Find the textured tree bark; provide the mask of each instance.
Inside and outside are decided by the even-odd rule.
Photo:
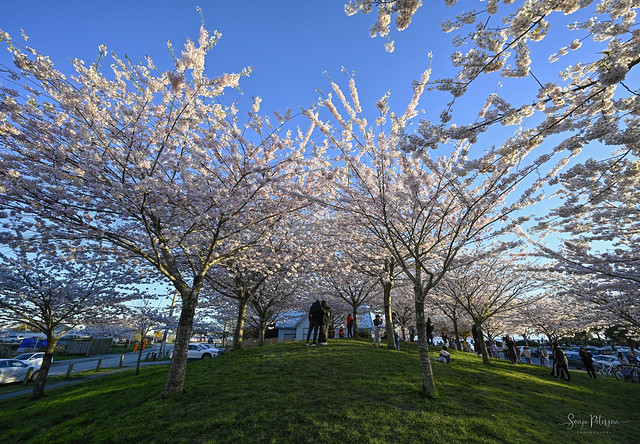
[[[478,336],[480,339],[479,344],[483,360],[483,364],[486,365],[491,365],[488,355],[486,345],[484,338],[484,335],[481,324],[476,324],[477,332]]]
[[[44,390],[46,381],[50,368],[54,351],[58,341],[51,335],[47,335],[47,344],[42,364],[34,383],[33,389],[30,398],[31,400],[35,400],[43,398],[47,396]]]
[[[186,296],[182,298],[182,308],[177,329],[175,342],[168,374],[165,386],[160,396],[164,398],[184,393],[184,381],[186,373],[187,355],[197,301],[197,296],[190,292]]]
[[[246,314],[248,302],[248,298],[244,296],[239,300],[239,305],[238,316],[234,333],[234,341],[232,349],[233,351],[242,349],[243,333]]]
[[[424,298],[421,290],[418,289],[418,284],[415,288],[416,326],[418,337],[418,345],[419,357],[422,374],[422,396],[431,399],[436,398],[438,394],[432,370],[428,345],[426,330],[426,320],[424,314]]]

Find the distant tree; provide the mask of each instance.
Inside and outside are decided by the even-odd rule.
[[[98,246],[90,246],[83,243],[71,246],[33,236],[33,232],[5,232],[0,237],[0,319],[7,322],[19,322],[44,335],[47,341],[43,362],[34,384],[31,399],[35,400],[45,396],[45,385],[54,352],[60,338],[80,324],[112,320],[115,308],[122,302],[136,297],[132,284],[145,284],[146,278],[140,274],[141,269],[133,270],[127,262],[112,255],[106,249],[97,255]]]
[[[517,310],[532,302],[532,294],[537,288],[537,283],[511,255],[491,253],[483,257],[479,254],[473,254],[469,257],[460,257],[461,265],[451,270],[445,278],[438,284],[438,290],[446,295],[465,311],[477,331],[477,337],[473,339],[477,344],[482,354],[484,365],[490,365],[484,337],[483,326],[486,321],[499,314]],[[522,326],[519,331],[523,331]]]

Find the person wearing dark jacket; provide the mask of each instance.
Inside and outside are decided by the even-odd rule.
[[[571,376],[570,376],[568,368],[568,361],[564,352],[556,343],[553,353],[554,358],[554,362],[557,378],[567,379],[568,382],[572,382]]]
[[[430,318],[431,317],[427,318],[426,326],[427,336],[428,345],[434,345],[433,337],[434,325],[431,320]]]
[[[324,299],[321,303],[321,322],[319,340],[319,345],[327,345],[327,338],[328,328],[331,323],[332,315],[331,310],[329,306]]]
[[[594,368],[591,354],[582,347],[580,346],[579,355],[588,374],[590,378],[596,379],[596,373]]]
[[[509,360],[510,360],[512,364],[517,365],[517,350],[515,341],[509,336],[505,336],[504,340],[507,346],[507,356]]]
[[[320,300],[317,300],[311,305],[308,318],[309,320],[309,328],[307,336],[306,345],[310,345],[310,338],[313,330],[313,342],[311,345],[315,346],[318,334],[322,321],[322,311],[321,304]]]

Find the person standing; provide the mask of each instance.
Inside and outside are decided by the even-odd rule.
[[[580,346],[579,355],[588,374],[590,378],[596,379],[596,373],[594,368],[591,354],[582,347]]]
[[[538,350],[538,355],[540,360],[541,366],[548,367],[549,367],[549,354],[545,346],[540,346]]]
[[[511,362],[512,364],[517,365],[518,365],[517,361],[518,359],[516,345],[514,340],[508,335],[505,337],[505,341],[507,345],[507,352],[508,358]]]
[[[394,337],[396,349],[398,351],[400,351],[399,344],[399,336],[404,326],[403,325],[399,320],[396,313],[394,311],[392,314],[392,323],[394,331]]]
[[[321,324],[322,320],[322,313],[321,304],[320,300],[316,300],[311,306],[310,308],[308,317],[309,321],[309,328],[307,336],[306,345],[310,345],[310,338],[313,330],[313,342],[311,345],[316,346],[316,341]]]
[[[497,345],[495,341],[493,341],[491,345],[491,351],[494,358],[499,358],[499,350]]]
[[[329,325],[331,324],[331,310],[327,302],[324,299],[321,303],[321,322],[319,340],[319,345],[327,345],[327,337]]]
[[[373,321],[373,329],[374,333],[373,344],[374,348],[378,344],[378,347],[382,347],[380,335],[380,331],[383,325],[383,323],[379,314],[377,314],[376,316],[375,314],[375,318]]]
[[[353,325],[353,318],[350,312],[347,316],[346,320],[347,332],[347,337],[353,337],[353,333],[352,329]]]
[[[431,317],[427,318],[426,326],[427,336],[428,345],[434,345],[433,337],[434,325],[431,320],[430,318]]]
[[[568,368],[568,361],[564,352],[556,343],[553,353],[554,355],[554,361],[557,378],[565,379],[569,382],[572,382],[571,376],[570,376]]]
[[[524,346],[522,352],[522,356],[524,359],[525,363],[533,364],[532,363],[531,356],[531,352],[529,348],[529,347]]]

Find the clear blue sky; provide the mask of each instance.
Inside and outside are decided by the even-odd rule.
[[[427,53],[432,50],[438,57],[435,64],[443,67],[448,65],[448,51],[438,55],[437,49],[451,37],[441,33],[439,25],[447,9],[441,1],[428,1],[429,11],[420,11],[409,29],[401,33],[395,32],[396,52],[389,54],[384,49],[384,39],[370,38],[368,30],[375,18],[373,14],[349,17],[344,14],[344,0],[245,0],[241,1],[199,0],[113,0],[91,1],[67,0],[31,0],[27,1],[3,1],[0,28],[19,40],[21,28],[29,37],[29,45],[50,56],[58,69],[69,72],[68,58],[78,57],[88,62],[94,59],[100,43],[121,56],[127,54],[134,62],[143,61],[145,55],[151,56],[158,67],[170,68],[171,59],[165,43],[170,40],[177,52],[181,50],[187,36],[197,40],[201,19],[195,7],[201,7],[207,29],[218,29],[223,36],[218,46],[211,51],[207,60],[207,72],[211,77],[226,72],[237,72],[247,66],[255,67],[251,77],[242,79],[241,88],[247,98],[256,95],[263,97],[262,110],[268,111],[310,106],[319,96],[315,88],[331,91],[323,71],[346,87],[341,67],[355,72],[363,103],[374,108],[375,102],[388,90],[392,90],[391,103],[403,111],[412,93],[411,84],[427,66]],[[0,62],[9,64],[8,53],[0,54]]]

